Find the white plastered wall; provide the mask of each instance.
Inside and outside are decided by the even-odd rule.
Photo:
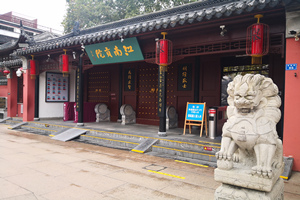
[[[39,75],[39,118],[62,118],[63,116],[63,103],[50,102],[46,102],[45,100],[46,86],[46,72],[44,72]],[[72,70],[69,75],[70,76],[69,95],[69,102],[75,102],[75,97],[76,79],[75,81],[76,75],[76,71]],[[55,71],[50,71],[53,72]]]

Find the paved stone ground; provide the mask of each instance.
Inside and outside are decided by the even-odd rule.
[[[213,176],[213,168],[207,167],[196,166],[179,162],[169,159],[160,158],[152,156],[75,142],[63,142],[52,140],[48,137],[44,136],[21,132],[8,130],[6,125],[0,125],[0,199],[19,200],[33,200],[37,199],[42,200],[59,200],[78,199],[82,200],[103,199],[156,199],[214,199],[214,190],[221,184],[214,181]],[[285,182],[285,199],[300,199],[300,173],[295,172],[290,180]]]

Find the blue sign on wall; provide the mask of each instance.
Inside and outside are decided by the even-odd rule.
[[[186,115],[186,120],[198,121],[202,121],[203,120],[204,110],[204,104],[202,104],[196,103],[198,104],[189,103],[187,108]]]
[[[297,64],[286,64],[286,70],[297,70]]]

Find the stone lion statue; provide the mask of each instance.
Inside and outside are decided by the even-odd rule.
[[[228,103],[229,105],[227,109],[228,121],[224,124],[220,151],[215,154],[218,161],[218,168],[228,170],[233,168],[233,162],[240,163],[251,168],[253,175],[258,175],[266,178],[270,178],[273,176],[272,169],[277,168],[281,168],[283,164],[282,149],[282,143],[277,134],[276,129],[276,123],[280,120],[281,114],[279,108],[281,104],[281,100],[278,94],[278,89],[271,79],[259,74],[256,75],[250,74],[243,76],[239,75],[235,77],[233,81],[229,83],[227,90],[228,94]]]

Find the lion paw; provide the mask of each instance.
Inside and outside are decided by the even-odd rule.
[[[221,160],[221,159],[225,160],[229,160],[229,162],[232,158],[230,154],[229,156],[226,152],[222,151],[220,151],[215,154],[215,155],[217,159]]]
[[[222,151],[220,151],[215,154],[215,155],[217,159],[223,159],[224,152]]]
[[[252,175],[255,175],[266,178],[271,178],[273,177],[273,173],[271,168],[264,167],[258,166],[256,166],[252,168]]]
[[[238,153],[234,153],[233,156],[233,162],[239,163],[238,162],[240,161],[240,157]]]

